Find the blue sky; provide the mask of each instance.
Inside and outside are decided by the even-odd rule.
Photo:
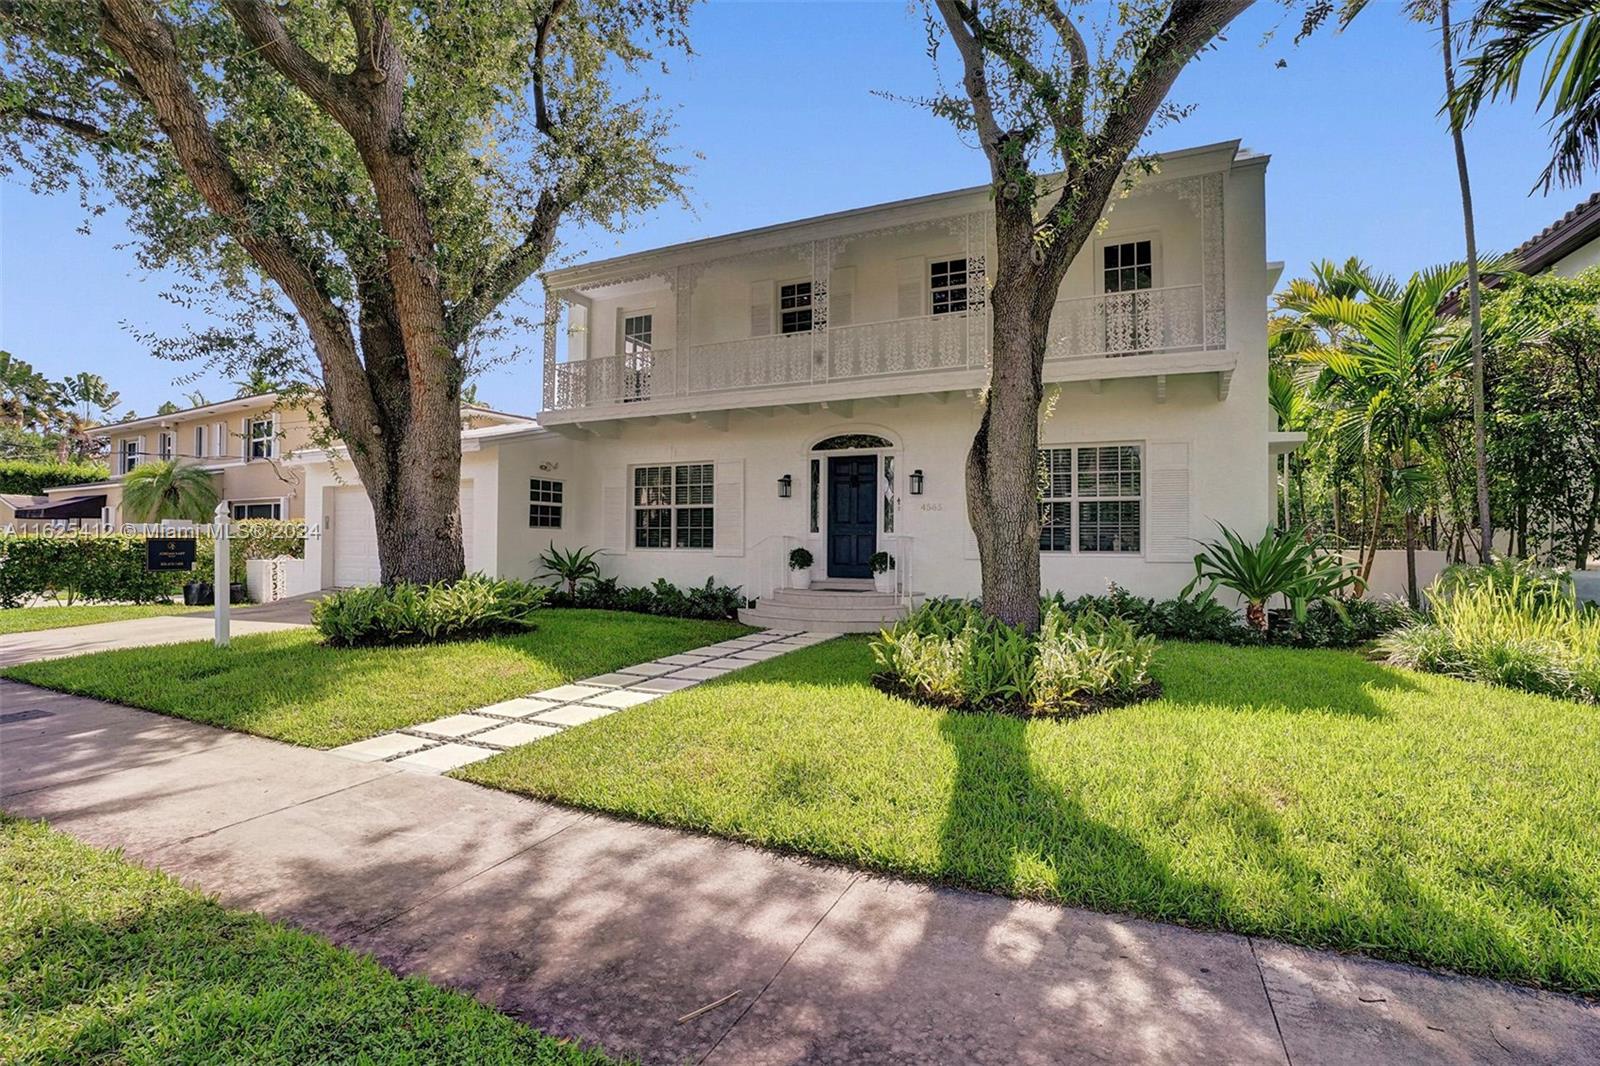
[[[659,83],[664,97],[680,106],[678,144],[694,153],[690,208],[662,208],[621,235],[571,233],[571,250],[607,255],[982,182],[984,163],[948,126],[914,107],[873,94],[926,94],[933,84],[918,8],[902,3],[726,3],[698,8],[691,33],[697,55]],[[1449,133],[1435,114],[1442,93],[1436,33],[1404,20],[1394,2],[1373,2],[1348,31],[1292,45],[1295,15],[1264,1],[1235,24],[1227,41],[1184,72],[1172,97],[1196,108],[1183,122],[1154,133],[1148,144],[1158,150],[1232,139],[1274,156],[1268,172],[1268,248],[1292,276],[1316,258],[1360,255],[1386,271],[1401,273],[1465,254]],[[84,368],[99,372],[142,414],[196,386],[212,400],[233,394],[233,386],[210,378],[181,388],[171,383],[187,368],[151,357],[124,326],[177,333],[185,318],[157,296],[167,280],[138,270],[116,215],[102,217],[85,237],[75,196],[39,197],[14,184],[0,186],[0,344],[55,378]],[[1528,103],[1492,108],[1468,133],[1481,248],[1507,251],[1600,187],[1600,182],[1530,197],[1528,191],[1547,158],[1547,135]],[[492,370],[479,382],[480,397],[499,407],[526,412],[536,408],[535,337],[520,361]]]

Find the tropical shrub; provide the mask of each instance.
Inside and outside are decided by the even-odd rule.
[[[1546,567],[1534,560],[1501,557],[1490,564],[1458,564],[1447,567],[1437,578],[1438,593],[1446,597],[1484,585],[1490,585],[1505,589],[1519,587],[1535,605],[1542,607],[1573,600],[1575,596],[1571,575],[1567,571]]]
[[[543,605],[551,589],[535,583],[491,578],[475,573],[452,583],[418,585],[402,582],[392,586],[373,586],[341,590],[314,603],[311,620],[327,644],[346,647],[428,643],[479,637],[525,630],[533,625],[532,615]]]
[[[571,593],[563,589],[554,590],[549,606],[628,611],[662,616],[715,620],[735,619],[740,609],[749,605],[739,586],[717,586],[710,576],[703,585],[683,589],[662,578],[647,586],[623,586],[615,577],[592,580]]]
[[[807,549],[803,547],[798,547],[791,550],[788,557],[789,570],[795,571],[808,570],[813,566],[814,560],[813,554]]]
[[[576,594],[580,585],[587,581],[593,581],[599,577],[600,569],[597,560],[600,550],[580,547],[567,550],[558,549],[552,541],[547,551],[541,554],[538,561],[544,568],[544,573],[556,577],[564,583],[566,592],[570,595]]]
[[[1600,610],[1582,607],[1570,598],[1552,598],[1547,585],[1513,576],[1508,579],[1437,582],[1428,591],[1432,614],[1386,636],[1378,644],[1390,664],[1589,703],[1600,702]]]
[[[1034,634],[984,615],[976,604],[957,600],[933,600],[872,641],[872,651],[882,670],[875,679],[886,690],[955,709],[1058,716],[1075,715],[1153,695],[1157,688],[1149,672],[1156,644],[1154,636],[1140,634],[1128,620],[1086,611],[1072,617],[1057,603],[1046,603],[1040,632]]]
[[[160,522],[170,520],[185,520],[198,523],[210,522],[220,499],[214,475],[197,464],[173,460],[141,463],[124,477],[122,506],[125,513],[135,522]]]
[[[93,483],[106,480],[110,475],[106,465],[93,463],[62,464],[50,462],[19,460],[0,460],[0,493],[38,495],[43,494],[46,489],[63,486]]]
[[[1305,622],[1309,603],[1324,602],[1337,613],[1343,608],[1337,595],[1358,582],[1355,567],[1308,539],[1303,531],[1268,528],[1258,542],[1250,543],[1219,522],[1222,540],[1206,543],[1194,558],[1196,576],[1182,592],[1185,598],[1199,589],[1208,599],[1219,585],[1235,591],[1246,601],[1246,622],[1263,634],[1269,630],[1268,601],[1277,596],[1285,598],[1296,622]]]
[[[875,576],[896,568],[895,559],[888,551],[877,551],[869,558],[869,566],[871,571]]]

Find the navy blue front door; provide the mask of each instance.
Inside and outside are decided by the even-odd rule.
[[[827,572],[829,577],[852,578],[871,577],[870,560],[876,549],[877,509],[877,455],[829,457],[828,462],[828,547]]]

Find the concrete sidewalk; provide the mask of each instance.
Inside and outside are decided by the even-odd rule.
[[[169,871],[235,905],[283,919],[475,995],[540,1028],[654,1062],[1271,1063],[1594,1063],[1600,1044],[1600,1008],[1579,1000],[1244,938],[873,877],[704,837],[599,817],[445,780],[0,681],[0,806]],[[679,1018],[726,997],[725,1003],[684,1022]]]
[[[108,650],[213,639],[214,621],[210,613],[131,619],[10,634],[0,638],[0,668],[31,661],[60,658]],[[230,620],[230,633],[234,637],[299,628],[297,624],[257,619],[236,614]]]

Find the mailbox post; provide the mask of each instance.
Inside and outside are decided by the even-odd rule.
[[[229,646],[231,585],[230,574],[229,511],[225,502],[219,502],[213,514],[214,576],[213,580],[214,596],[214,645],[220,648]]]

